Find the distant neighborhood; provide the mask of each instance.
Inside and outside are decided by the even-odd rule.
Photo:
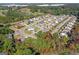
[[[40,16],[35,18],[35,17],[31,19],[21,21],[14,23],[11,27],[10,25],[10,29],[14,31],[14,35],[15,39],[19,39],[23,41],[24,39],[29,37],[34,38],[36,38],[35,33],[39,32],[40,31],[46,32],[51,30],[52,31],[51,34],[52,34],[59,31],[60,29],[60,34],[61,36],[66,35],[67,35],[67,32],[71,32],[69,31],[73,28],[73,24],[74,25],[76,21],[76,17],[71,15],[72,16],[66,15],[61,15],[57,16],[49,14],[46,15],[42,16]],[[64,27],[62,30],[61,27]]]

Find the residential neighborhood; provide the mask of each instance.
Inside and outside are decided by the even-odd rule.
[[[31,37],[31,38],[36,38],[35,34],[40,31],[42,31],[42,32],[47,32],[51,30],[52,31],[52,34],[58,31],[61,30],[60,28],[63,26],[66,28],[62,29],[62,32],[60,33],[61,35],[65,35],[67,32],[69,32],[72,28],[75,22],[76,22],[76,17],[75,16],[69,16],[69,15],[59,15],[59,16],[51,15],[51,14],[48,14],[43,16],[40,16],[35,18],[35,17],[31,19],[21,21],[17,22],[10,27],[10,29],[11,29],[16,32],[14,32],[14,35],[16,39],[21,39],[23,41],[25,38]],[[66,25],[66,24],[68,24]],[[65,21],[66,21],[66,22]],[[60,24],[61,24],[61,25]],[[59,26],[60,25],[60,26]],[[65,25],[65,26],[64,26]]]

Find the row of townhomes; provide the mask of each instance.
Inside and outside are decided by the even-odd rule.
[[[45,32],[49,31],[49,30],[53,31],[51,32],[54,33],[58,31],[58,29],[59,31],[61,27],[65,25],[65,28],[61,31],[61,35],[62,35],[64,34],[62,33],[67,34],[65,33],[71,30],[73,25],[74,25],[76,18],[75,16],[63,15],[57,15],[59,16],[55,15],[54,15],[49,14],[45,15],[37,17],[32,18],[27,20],[19,21],[11,25],[13,26],[10,26],[10,29],[14,31],[14,38],[17,39],[21,39],[21,41],[24,41],[24,39],[29,37],[33,38],[37,38],[35,35],[36,33],[40,31]],[[67,24],[67,25],[66,26],[66,24]]]
[[[72,20],[71,20],[67,23],[64,25],[64,27],[60,33],[61,36],[68,36],[67,33],[71,33],[70,32],[76,22],[77,19],[74,15],[72,18]]]

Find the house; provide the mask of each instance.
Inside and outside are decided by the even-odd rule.
[[[29,27],[28,30],[29,31],[34,31],[34,28],[33,27]]]
[[[61,35],[59,36],[67,36],[65,37],[69,36],[65,33],[63,32],[59,34]]]

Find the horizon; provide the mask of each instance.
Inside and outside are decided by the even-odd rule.
[[[79,1],[77,0],[68,0],[70,1],[64,0],[53,0],[55,1],[51,0],[50,1],[48,0],[8,0],[4,1],[6,0],[1,0],[0,3],[77,3]]]

